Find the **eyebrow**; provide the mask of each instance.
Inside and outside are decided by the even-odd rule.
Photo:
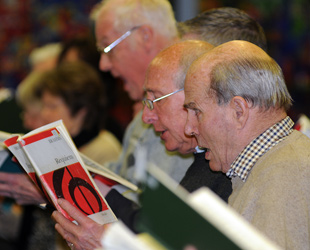
[[[144,92],[155,92],[151,89],[147,88],[143,87]]]
[[[143,88],[145,93],[150,93],[154,95],[157,94],[162,94],[160,95],[164,94],[164,92],[163,94],[161,90],[155,90],[157,89],[153,90],[155,89],[145,88],[146,87]]]
[[[187,104],[182,105],[185,107],[183,108],[189,109],[193,109],[197,106],[196,105],[194,102],[191,102]]]
[[[107,36],[103,36],[103,37],[96,41],[96,45],[98,46],[102,46],[102,44],[104,44],[109,43],[107,41],[108,37]]]

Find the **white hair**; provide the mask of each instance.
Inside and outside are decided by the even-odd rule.
[[[241,58],[237,56],[235,59],[223,61],[214,67],[211,72],[211,89],[216,93],[218,104],[223,104],[227,103],[235,96],[241,96],[249,102],[263,110],[267,110],[271,108],[283,108],[287,111],[292,104],[292,99],[287,89],[281,68],[272,58],[264,59],[257,57],[253,57]]]
[[[171,5],[168,0],[104,0],[96,5],[91,14],[91,18],[96,21],[100,15],[101,11],[108,8],[109,10],[114,12],[115,16],[114,28],[120,32],[123,32],[132,28],[136,26],[143,25],[147,24],[154,28],[157,32],[165,37],[170,38],[176,37],[178,33],[177,31],[176,22],[173,10]]]

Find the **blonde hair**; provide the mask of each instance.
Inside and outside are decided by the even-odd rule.
[[[50,57],[56,58],[58,57],[62,49],[62,47],[60,43],[52,43],[33,49],[29,56],[29,62],[31,66],[32,67],[46,60],[52,58]]]

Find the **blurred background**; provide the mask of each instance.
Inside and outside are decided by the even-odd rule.
[[[17,87],[25,78],[30,73],[31,67],[29,56],[34,49],[50,43],[67,42],[74,38],[94,36],[94,24],[89,18],[89,14],[92,8],[100,0],[0,0],[0,124],[0,130],[13,133],[22,132],[19,121],[19,110],[9,110],[4,100],[8,100],[14,93]],[[290,113],[291,117],[296,121],[300,113],[304,113],[310,118],[310,0],[171,0],[177,21],[182,21],[192,18],[197,14],[208,9],[226,6],[242,9],[259,22],[264,29],[267,36],[269,54],[276,60],[278,64],[282,67],[288,88],[294,100],[294,105]],[[110,117],[113,117],[120,127],[118,139],[122,139],[123,132],[132,118],[134,105],[122,88],[121,82],[115,80],[108,89],[110,100],[109,107]],[[10,236],[17,235],[18,225],[12,225],[17,221],[10,216],[7,221],[2,220],[0,224],[0,232],[4,232],[8,235],[0,235],[0,249],[11,249],[8,243],[7,248],[2,245],[10,242]],[[0,217],[9,210],[11,215],[16,217],[21,214],[20,207],[2,202],[2,198],[0,196]],[[11,225],[8,231],[7,224]]]
[[[62,42],[78,36],[93,35],[93,24],[89,18],[90,9],[99,1],[95,0],[0,0],[0,15],[1,19],[0,26],[0,88],[15,89],[28,73],[30,69],[28,57],[33,49],[51,42]],[[189,0],[171,0],[177,20],[182,21],[191,18],[200,12],[208,9],[225,6],[237,7],[245,11],[261,23],[266,32],[270,55],[282,66],[288,87],[295,101],[294,108],[292,112],[293,119],[295,114],[302,113],[310,114],[309,102],[310,82],[310,4],[309,0]],[[119,82],[117,84],[115,104],[111,110],[116,116],[121,110],[126,109],[119,118],[124,129],[131,119],[130,101]]]

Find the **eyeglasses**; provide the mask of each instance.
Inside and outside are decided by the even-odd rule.
[[[147,107],[148,109],[153,110],[154,108],[153,102],[154,103],[170,96],[183,90],[185,89],[183,88],[180,89],[173,92],[158,98],[154,100],[152,100],[144,98],[144,100],[142,100],[143,105]]]
[[[98,47],[98,51],[101,53],[105,53],[107,54],[109,52],[122,41],[126,38],[131,35],[133,31],[141,27],[142,26],[136,26],[126,32],[120,37],[111,43],[111,44],[104,48]]]

